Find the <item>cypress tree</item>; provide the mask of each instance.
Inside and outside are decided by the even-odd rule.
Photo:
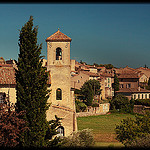
[[[119,78],[118,80],[117,76],[115,72],[114,79],[113,87],[114,89],[114,98],[116,95],[116,91],[119,91]]]
[[[20,135],[20,142],[22,146],[26,146],[27,147],[31,146],[36,147],[40,147],[45,146],[45,137],[48,126],[48,124],[46,118],[46,111],[48,108],[47,102],[48,98],[47,83],[48,75],[46,71],[46,68],[42,67],[42,63],[43,62],[39,61],[42,57],[40,56],[42,47],[42,44],[38,45],[37,42],[37,38],[38,28],[37,26],[33,28],[33,18],[31,15],[30,18],[28,22],[23,26],[20,32],[19,41],[19,48],[20,52],[17,64],[18,69],[16,71],[16,86],[17,98],[16,109],[18,112],[22,111],[26,112],[24,116],[25,121],[27,121],[27,125],[29,129],[29,130]]]

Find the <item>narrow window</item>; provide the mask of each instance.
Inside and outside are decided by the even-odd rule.
[[[62,60],[62,51],[60,47],[56,48],[56,60]]]
[[[56,91],[56,100],[62,100],[62,91],[59,87]]]
[[[0,93],[0,104],[3,104],[5,99],[6,95],[5,93]]]
[[[61,137],[64,136],[64,128],[65,127],[61,126],[57,128],[57,137]]]

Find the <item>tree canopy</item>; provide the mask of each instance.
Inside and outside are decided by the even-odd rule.
[[[94,95],[100,95],[101,91],[100,89],[100,85],[99,81],[95,80],[89,80],[85,82],[81,88],[81,92],[83,96],[84,95],[86,101],[86,105],[91,106],[93,101]]]

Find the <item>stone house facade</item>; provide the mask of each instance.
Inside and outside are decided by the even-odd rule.
[[[117,94],[122,94],[129,98],[129,99],[133,98],[134,99],[141,99],[150,98],[149,96],[150,92],[149,90],[144,89],[140,87],[140,83],[139,81],[140,77],[146,78],[146,76],[142,73],[138,71],[128,67],[125,68],[117,69],[116,73],[119,80],[119,91],[116,91]],[[141,79],[142,81],[142,78]]]
[[[0,95],[1,98],[0,103],[3,103],[3,99],[5,98],[9,98],[9,99],[12,103],[16,103],[16,88],[15,90],[16,85],[15,74],[15,70],[12,64],[7,64],[4,62],[5,63],[0,62],[0,93],[1,97]]]

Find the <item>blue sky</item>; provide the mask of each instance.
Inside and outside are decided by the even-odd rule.
[[[18,59],[19,49],[18,43],[19,35],[19,31],[29,19],[30,15],[32,15],[34,19],[34,26],[39,25],[38,34],[38,44],[43,43],[42,55],[47,56],[46,44],[45,39],[54,33],[60,28],[61,32],[72,38],[71,47],[71,59],[75,59],[78,61],[82,60],[90,64],[96,63],[101,64],[106,64],[110,63],[117,67],[126,67],[127,65],[130,67],[137,68],[146,65],[150,68],[150,4],[114,4],[92,3],[79,4],[67,3],[62,4],[56,3],[35,3],[29,4],[25,3],[17,4],[8,4],[0,3],[0,57],[4,57],[5,60],[12,59]]]

